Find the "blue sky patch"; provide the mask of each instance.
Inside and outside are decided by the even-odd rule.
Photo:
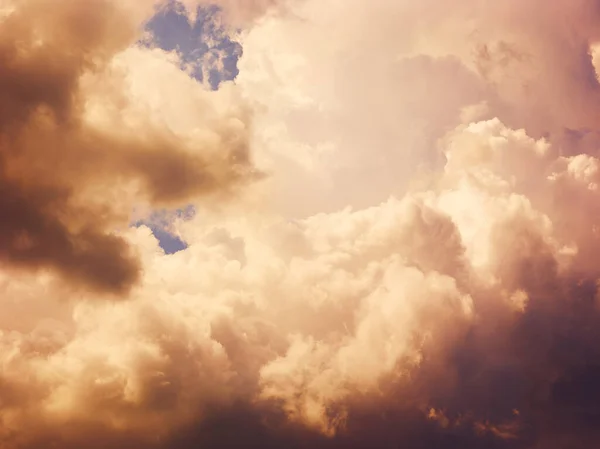
[[[151,33],[152,39],[143,45],[154,46],[167,51],[178,51],[184,65],[192,68],[192,74],[200,82],[206,82],[214,90],[218,89],[221,82],[235,79],[238,73],[237,63],[241,53],[241,45],[229,38],[220,24],[220,9],[216,6],[199,7],[196,22],[191,24],[180,3],[172,2],[170,6],[162,10],[151,19],[146,28]],[[171,225],[174,219],[190,219],[194,214],[192,206],[177,210],[164,210],[156,211],[149,217],[133,224],[133,226],[147,225],[158,240],[161,247],[168,255],[188,248],[186,242],[172,232]]]

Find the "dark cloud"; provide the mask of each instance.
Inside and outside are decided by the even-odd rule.
[[[81,82],[83,75],[101,76],[112,57],[135,41],[139,25],[126,12],[126,6],[107,0],[78,1],[24,0],[14,3],[15,10],[3,19],[0,25],[0,204],[3,218],[0,227],[0,256],[9,267],[29,269],[52,269],[73,284],[105,293],[124,294],[139,280],[141,267],[136,255],[123,238],[110,232],[127,212],[107,199],[93,203],[86,196],[86,189],[93,187],[107,188],[129,181],[136,181],[140,188],[138,198],[160,204],[177,204],[195,197],[233,188],[245,179],[249,163],[246,136],[223,136],[222,154],[212,161],[202,147],[189,151],[189,144],[160,128],[128,130],[126,126],[107,132],[97,131],[84,118],[88,93]]]

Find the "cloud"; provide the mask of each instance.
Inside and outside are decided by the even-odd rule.
[[[594,447],[598,444],[600,333],[597,208],[600,180],[595,121],[598,84],[594,74],[597,8],[591,1],[545,3],[508,1],[499,4],[380,1],[369,4],[358,0],[281,2],[283,9],[265,14],[264,4],[221,4],[248,19],[235,36],[244,48],[238,78],[211,92],[183,71],[179,54],[135,46],[138,28],[153,14],[151,3],[71,2],[45,13],[41,2],[20,2],[0,27],[7,62],[0,75],[7,106],[0,122],[7,145],[2,152],[6,221],[2,246],[7,266],[0,278],[0,437],[3,446],[14,449],[97,447],[181,449],[199,447],[560,449]],[[151,216],[188,244],[184,250],[166,255],[148,227],[126,228],[130,218]],[[194,216],[159,215],[152,209],[190,203]],[[121,292],[127,301],[96,301],[106,291]],[[259,171],[269,176],[253,183]]]
[[[2,259],[12,268],[53,269],[70,282],[108,293],[125,294],[139,279],[141,266],[135,254],[122,237],[111,232],[119,223],[124,223],[135,199],[156,204],[178,204],[197,196],[229,191],[249,178],[250,166],[247,132],[251,119],[247,110],[227,111],[220,118],[210,103],[219,102],[197,86],[191,98],[203,99],[208,108],[195,120],[204,120],[210,131],[203,130],[201,121],[194,130],[171,129],[151,101],[137,102],[148,82],[139,73],[154,66],[164,67],[160,75],[174,75],[182,83],[193,84],[184,74],[164,63],[164,55],[129,47],[138,33],[139,19],[128,10],[129,4],[118,6],[113,2],[101,0],[88,3],[72,0],[62,2],[59,7],[45,0],[28,0],[14,3],[12,11],[3,18],[0,33],[0,56],[3,68],[0,75],[3,96],[0,124],[2,136],[0,188],[3,217],[0,234]],[[135,13],[152,12],[151,5],[141,3],[135,5]],[[177,112],[187,115],[203,103],[199,103],[191,110]],[[129,70],[134,63],[138,72]]]
[[[291,1],[287,0],[218,0],[214,1],[210,0],[176,0],[160,3],[164,8],[174,8],[180,12],[184,13],[190,23],[195,23],[198,19],[199,10],[206,7],[218,7],[222,13],[228,25],[233,27],[246,26],[260,20],[265,16],[274,15],[289,11],[288,7],[296,0]]]

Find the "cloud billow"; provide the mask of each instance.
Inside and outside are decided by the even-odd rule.
[[[598,3],[586,0],[546,2],[508,0],[497,4],[391,1],[219,1],[221,30],[243,47],[238,76],[213,91],[191,76],[177,53],[138,45],[144,26],[156,11],[154,2],[92,2],[12,1],[0,24],[1,172],[3,219],[0,249],[4,264],[0,276],[0,442],[11,449],[96,447],[178,449],[195,447],[489,449],[586,449],[598,445],[600,350],[598,280],[600,161],[596,152]],[[141,215],[165,219],[156,209],[192,204],[193,215],[168,217],[168,228],[188,245],[180,252],[166,255],[148,227],[126,227]],[[99,301],[108,292],[126,301]],[[187,1],[188,14],[204,2]]]

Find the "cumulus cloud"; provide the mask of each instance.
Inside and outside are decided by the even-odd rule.
[[[144,71],[159,66],[157,76],[174,76],[174,82],[192,84],[187,77],[164,63],[162,54],[150,54],[130,47],[139,32],[140,19],[152,11],[152,4],[137,3],[123,4],[100,0],[86,3],[74,0],[59,3],[43,0],[26,0],[7,4],[12,7],[2,19],[0,42],[2,105],[0,124],[2,135],[0,190],[3,215],[0,234],[2,259],[11,267],[53,269],[70,281],[101,291],[120,294],[128,291],[139,278],[141,265],[123,238],[110,231],[118,225],[126,224],[133,200],[164,204],[186,201],[195,196],[229,191],[248,178],[249,167],[247,129],[249,125],[249,112],[240,104],[237,110],[218,110],[218,98],[212,98],[198,86],[185,101],[197,100],[192,110],[206,109],[184,121],[196,120],[195,128],[178,123],[176,128],[167,122],[179,119],[173,114],[166,116],[156,109],[158,100],[148,97],[145,102],[135,102],[138,97],[152,95]],[[180,107],[178,114],[191,114]]]
[[[181,449],[195,447],[428,448],[586,449],[599,443],[600,305],[598,295],[600,160],[597,153],[596,1],[569,1],[442,2],[309,0],[277,3],[282,9],[270,10],[271,2],[221,2],[227,20],[242,16],[243,31],[232,33],[244,48],[236,81],[211,92],[182,71],[178,54],[134,46],[141,25],[153,14],[152,2],[66,1],[48,11],[49,1],[15,2],[0,26],[6,64],[0,73],[2,153],[3,222],[1,248],[6,263],[0,278],[0,437],[3,447],[18,449],[95,447]],[[192,203],[195,215],[173,214],[165,225],[189,245],[185,250],[166,255],[148,227],[127,228],[123,224],[158,207]],[[122,293],[128,301],[95,301],[106,291]],[[257,171],[269,175],[255,183]]]

